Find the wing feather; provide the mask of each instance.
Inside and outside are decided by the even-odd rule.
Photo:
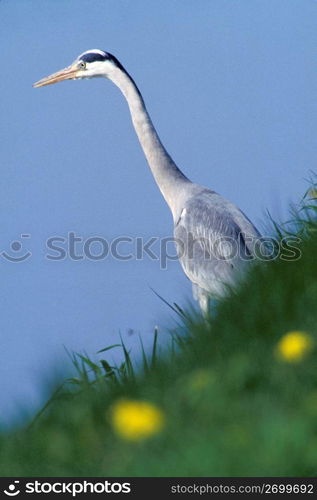
[[[193,283],[212,294],[216,295],[223,294],[225,284],[233,284],[237,275],[244,267],[248,260],[253,259],[255,240],[260,237],[259,233],[246,216],[236,207],[215,193],[207,189],[187,201],[175,226],[174,233],[179,259],[186,274]]]

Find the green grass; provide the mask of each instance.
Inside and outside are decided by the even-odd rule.
[[[141,361],[136,369],[130,355],[123,344],[115,349],[123,348],[124,360],[121,366],[111,366],[107,361],[107,350],[101,353],[103,360],[96,362],[81,354],[70,355],[77,372],[57,390],[49,403],[29,427],[0,435],[0,468],[2,476],[274,476],[317,476],[317,267],[316,200],[310,191],[290,224],[275,227],[281,238],[286,234],[299,234],[301,238],[301,258],[295,261],[277,259],[254,267],[238,290],[219,303],[216,316],[207,322],[192,311],[184,313],[176,307],[173,337],[164,332],[169,346],[163,353],[158,350],[155,331],[152,352],[146,354],[140,344]],[[165,426],[160,432],[140,442],[130,442],[116,434],[112,425],[111,408],[122,398],[150,402],[165,414]],[[305,331],[315,340],[315,348],[299,363],[286,363],[276,357],[276,345],[284,334],[293,330]]]

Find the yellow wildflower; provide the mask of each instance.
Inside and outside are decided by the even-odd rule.
[[[276,349],[276,353],[278,357],[282,360],[287,362],[294,363],[301,361],[311,350],[313,346],[313,341],[310,335],[304,332],[300,331],[291,331],[284,335],[278,343]]]
[[[214,383],[215,379],[214,373],[207,369],[198,369],[191,374],[189,380],[189,388],[194,390],[195,391],[200,391],[210,386]]]
[[[316,199],[317,197],[317,190],[316,188],[313,188],[309,189],[309,190],[307,194],[311,199]]]
[[[113,406],[111,412],[111,419],[114,430],[122,437],[128,440],[138,441],[157,433],[161,430],[164,424],[164,416],[162,411],[154,405],[143,401],[131,400],[118,400]]]

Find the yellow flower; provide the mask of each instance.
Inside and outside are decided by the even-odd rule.
[[[210,370],[206,369],[199,369],[195,371],[190,375],[189,384],[189,388],[195,391],[200,391],[212,385],[215,380],[215,376],[214,375]]]
[[[276,353],[279,358],[286,362],[295,363],[301,361],[311,350],[313,346],[313,341],[310,335],[304,332],[300,331],[291,331],[284,335],[278,343],[276,349]]]
[[[311,199],[316,199],[317,197],[317,190],[316,188],[313,188],[309,189],[309,190],[307,194]]]
[[[113,406],[111,410],[111,419],[114,430],[122,437],[128,440],[138,441],[146,438],[159,432],[162,428],[164,424],[164,416],[162,411],[154,405],[143,401],[131,400],[118,400]]]

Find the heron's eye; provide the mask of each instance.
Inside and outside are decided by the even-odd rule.
[[[79,61],[79,65],[78,63],[80,69],[85,69],[86,67],[86,63],[83,61]]]

